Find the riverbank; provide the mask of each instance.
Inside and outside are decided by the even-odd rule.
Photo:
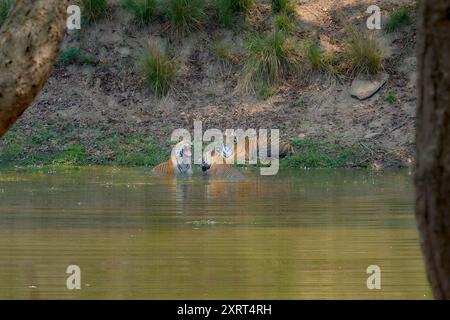
[[[385,20],[391,12],[406,6],[412,22],[389,33],[385,29],[372,32],[382,52],[382,72],[389,75],[387,82],[375,95],[362,101],[352,97],[349,90],[356,75],[348,73],[343,59],[348,41],[349,28],[364,29],[369,1],[320,1],[293,1],[295,14],[292,19],[288,39],[298,49],[311,42],[307,56],[302,56],[301,70],[286,74],[281,82],[264,86],[255,91],[238,90],[250,53],[248,44],[254,36],[263,38],[274,31],[274,23],[280,24],[267,1],[257,1],[248,17],[240,17],[233,27],[225,27],[214,19],[214,10],[207,8],[205,20],[200,27],[182,37],[172,36],[169,23],[159,16],[146,25],[134,24],[134,18],[116,1],[110,1],[108,14],[92,23],[83,25],[81,30],[68,32],[60,59],[48,83],[34,103],[0,142],[0,165],[85,164],[150,167],[166,159],[170,150],[170,133],[177,128],[192,129],[195,120],[203,121],[204,129],[253,128],[278,128],[283,138],[296,146],[296,154],[283,161],[283,165],[296,168],[337,167],[401,167],[414,165],[414,127],[416,96],[415,79],[416,64],[414,54],[415,41],[414,10],[415,1],[379,2]],[[149,41],[165,43],[170,57],[176,64],[176,77],[166,96],[160,97],[149,86],[139,67],[139,60]]]
[[[0,167],[21,166],[73,165],[77,166],[94,165],[140,167],[151,167],[169,158],[171,145],[168,140],[163,148],[151,138],[146,137],[138,133],[123,135],[116,134],[106,135],[100,130],[93,128],[80,130],[68,125],[61,132],[58,127],[46,127],[34,124],[25,131],[16,129],[11,130],[1,141],[2,147],[0,155]],[[371,157],[374,151],[362,142],[349,147],[344,147],[335,142],[309,139],[295,139],[290,142],[296,153],[281,160],[281,166],[291,168],[329,168],[372,167]],[[83,135],[92,134],[89,144],[84,144],[77,138]],[[72,138],[78,142],[69,142]]]

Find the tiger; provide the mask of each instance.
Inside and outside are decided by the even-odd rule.
[[[238,159],[243,159],[247,161],[250,159],[254,159],[261,154],[271,157],[271,137],[262,137],[258,136],[256,139],[257,148],[251,148],[250,144],[249,139],[245,139],[245,143],[238,143],[240,142],[237,136],[233,132],[232,136],[234,144],[234,158],[235,164]],[[294,153],[294,149],[289,142],[277,139],[279,144],[279,159],[285,158],[285,157]],[[252,156],[249,151],[253,151],[256,150],[257,154]]]
[[[216,178],[237,179],[241,179],[245,177],[240,171],[232,167],[226,163],[226,158],[232,156],[232,152],[230,148],[226,146],[222,146],[221,148],[214,148],[211,152],[207,153],[202,164],[202,170],[207,176]]]
[[[181,141],[175,145],[172,151],[170,159],[156,166],[152,169],[152,173],[159,175],[192,175],[192,167],[190,162],[190,158],[192,155],[191,144],[187,142]]]

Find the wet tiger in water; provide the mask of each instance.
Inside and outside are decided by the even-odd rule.
[[[152,170],[152,174],[163,175],[192,175],[191,157],[192,155],[191,144],[185,141],[181,141],[175,145],[172,151],[170,159],[156,166]]]
[[[266,156],[270,158],[272,155],[271,149],[272,141],[271,137],[264,137],[260,136],[256,137],[255,145],[251,145],[249,139],[245,139],[245,142],[241,141],[235,134],[231,134],[234,144],[234,151],[233,149],[235,163],[237,163],[238,159],[244,159],[247,163],[251,159],[257,159],[257,157],[261,158],[261,154]],[[278,142],[279,146],[279,159],[285,158],[285,157],[294,153],[294,149],[289,142],[281,140],[277,137],[276,140],[273,140],[274,143]]]
[[[202,165],[202,170],[207,176],[216,178],[229,179],[241,179],[246,176],[238,170],[232,167],[226,163],[226,159],[232,156],[233,154],[232,148],[229,146],[221,145],[220,147],[216,148],[209,152],[206,152]]]

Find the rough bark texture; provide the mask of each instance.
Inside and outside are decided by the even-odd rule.
[[[44,85],[51,73],[53,65],[58,56],[61,44],[65,33],[67,0],[16,0],[14,8],[0,30],[0,137],[9,129],[32,102]]]
[[[416,216],[418,224],[428,277],[436,299],[450,299],[450,55],[450,0],[422,0],[420,5],[419,20],[419,45],[418,49],[419,67],[419,77],[418,84],[419,96],[417,120],[417,160],[416,183]]]

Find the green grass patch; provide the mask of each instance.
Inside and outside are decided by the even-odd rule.
[[[350,66],[350,71],[353,73],[376,74],[382,69],[383,57],[382,51],[377,41],[374,37],[373,34],[354,30],[350,32],[350,36],[346,45],[345,52],[347,58]]]
[[[82,52],[79,48],[75,47],[70,47],[60,53],[60,62],[65,65],[78,64],[92,64],[93,62],[93,57],[90,55]]]
[[[274,31],[263,37],[256,35],[249,39],[247,46],[247,55],[244,64],[243,73],[241,77],[239,87],[245,91],[254,90],[255,87],[260,88],[266,86],[271,86],[279,82],[291,71],[297,68],[300,64],[300,57],[294,45],[289,41],[284,33],[278,31]]]
[[[218,16],[220,21],[223,26],[228,28],[232,26],[235,22],[237,17],[241,14],[245,14],[252,8],[255,3],[254,0],[216,0],[216,5]]]
[[[203,23],[205,18],[205,5],[204,0],[167,0],[167,3],[164,3],[166,10],[165,14],[167,18],[171,25],[173,31],[179,36],[187,34],[199,29]]]
[[[384,101],[390,104],[394,104],[395,103],[397,99],[395,94],[393,92],[390,92],[384,97]]]
[[[120,141],[114,149],[114,157],[113,164],[121,166],[141,166],[152,167],[168,159],[168,155],[154,142],[153,138],[148,138],[140,134],[133,134]]]
[[[72,166],[87,165],[130,166],[153,166],[166,160],[169,156],[169,152],[160,147],[152,138],[140,133],[136,133],[125,135],[111,135],[98,129],[77,128],[69,130],[63,130],[59,128],[50,128],[37,125],[30,128],[11,129],[0,141],[0,166],[61,165],[68,165]],[[84,138],[80,139],[82,129]]]
[[[84,19],[89,23],[93,22],[98,19],[104,16],[105,15],[108,8],[108,5],[107,0],[78,0],[81,5],[82,19]]]
[[[160,44],[155,41],[150,41],[140,60],[140,68],[148,84],[155,94],[156,96],[161,97],[166,95],[175,81],[177,72],[177,63],[167,55],[166,51]]]
[[[68,165],[81,165],[87,163],[87,155],[86,150],[84,145],[80,143],[74,143],[76,144],[71,144],[66,147],[63,151],[55,155],[52,161],[52,164],[61,165],[61,164]]]
[[[72,166],[91,165],[152,167],[168,159],[170,155],[170,144],[163,148],[155,142],[153,138],[142,133],[120,134],[103,132],[100,128],[73,128],[67,131],[57,127],[49,127],[37,125],[30,128],[12,128],[0,141],[0,166],[8,167],[15,166],[27,166],[68,165]],[[332,142],[309,139],[301,140],[290,141],[296,153],[281,160],[281,167],[298,168],[330,168],[357,167],[369,167],[369,151],[362,143],[347,147]]]
[[[20,143],[16,139],[12,138],[13,139],[9,139],[3,143],[0,149],[0,163],[9,163],[16,160],[21,158],[24,154],[24,151]]]
[[[136,21],[141,25],[144,25],[149,23],[153,17],[155,17],[157,13],[157,4],[158,4],[156,0],[121,0],[122,7],[134,16]]]
[[[261,87],[258,93],[259,97],[265,100],[275,95],[276,94],[276,90],[273,87],[269,86],[265,86]]]
[[[389,13],[389,15],[386,20],[384,24],[384,26],[385,30],[389,33],[393,32],[402,27],[410,24],[411,22],[411,16],[408,8],[404,7],[403,7]]]
[[[281,166],[288,168],[334,168],[357,167],[368,167],[369,165],[367,151],[361,146],[357,145],[350,147],[346,147],[326,141],[319,141],[306,139],[304,140],[295,140],[290,143],[295,148],[295,154],[289,156],[281,160]]]
[[[0,27],[1,27],[8,16],[12,8],[12,0],[0,0]]]

